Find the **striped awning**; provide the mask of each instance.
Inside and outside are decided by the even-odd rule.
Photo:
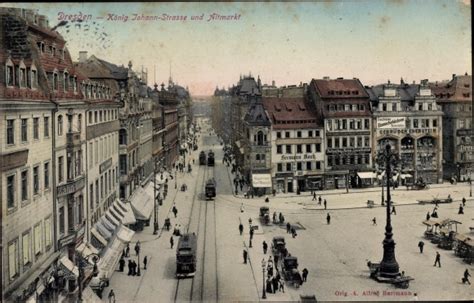
[[[79,271],[78,267],[74,265],[72,261],[71,262],[67,256],[63,256],[60,260],[60,266],[63,271],[64,272],[66,277],[70,279],[77,279],[79,275]]]

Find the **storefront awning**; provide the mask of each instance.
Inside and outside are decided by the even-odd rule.
[[[132,240],[133,236],[135,233],[134,231],[122,225],[121,225],[117,233],[117,237],[122,241],[125,243],[129,243]]]
[[[99,251],[94,247],[88,243],[86,242],[82,242],[76,249],[76,250],[84,259],[93,254],[99,254]],[[90,259],[89,257],[88,262],[92,264],[94,263],[91,257]]]
[[[106,213],[105,216],[106,219],[115,226],[117,227],[122,223],[113,216],[115,215],[112,215],[112,207],[109,207],[109,208]]]
[[[392,179],[393,181],[397,181],[398,179],[399,173],[398,173],[394,175],[393,174]]]
[[[68,276],[71,278],[78,278],[79,274],[79,272],[78,267],[73,264],[69,259],[67,256],[63,256],[60,260],[60,264],[62,267],[62,268],[66,270],[66,276]]]
[[[410,174],[402,174],[400,175],[401,179],[411,178],[414,177]]]
[[[145,192],[143,188],[139,187],[135,190],[135,192],[131,199],[131,204],[136,218],[140,220],[148,220],[150,219],[153,208],[153,197],[151,197]]]
[[[104,214],[104,216],[101,217],[99,221],[103,224],[104,227],[112,234],[114,234],[116,227],[116,226],[107,219]]]
[[[99,277],[106,279],[110,279],[117,266],[120,257],[123,251],[125,244],[121,241],[119,239],[115,238],[111,245],[108,248],[104,254],[101,258],[98,264],[99,272]]]
[[[122,217],[122,224],[128,225],[129,224],[134,224],[136,223],[136,219],[130,203],[126,203],[119,201],[121,200],[116,200],[116,203],[113,204],[113,208],[116,212],[118,214]]]
[[[252,186],[255,188],[271,188],[272,186],[271,174],[252,174]]]
[[[108,243],[108,241],[97,231],[95,227],[94,226],[91,230],[91,234],[104,246],[106,247]]]
[[[364,179],[372,179],[376,178],[376,174],[372,172],[357,172],[357,176],[358,174],[359,178]]]
[[[83,302],[92,303],[102,303],[102,301],[97,295],[90,287],[86,287],[82,294],[82,296]]]

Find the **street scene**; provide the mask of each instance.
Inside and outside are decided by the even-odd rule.
[[[0,5],[0,196],[0,278],[2,302],[301,302],[458,301],[472,302],[474,263],[474,199],[473,195],[474,143],[472,92],[471,2],[467,0],[403,1],[340,1],[299,2],[111,3],[4,3]]]

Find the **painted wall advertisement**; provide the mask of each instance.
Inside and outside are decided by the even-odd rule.
[[[401,129],[406,127],[406,118],[404,117],[381,117],[377,118],[377,128],[380,129]]]

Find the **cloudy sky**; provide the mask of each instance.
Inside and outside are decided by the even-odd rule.
[[[423,79],[438,80],[449,79],[453,73],[459,74],[471,71],[471,27],[470,0],[434,0],[426,1],[404,0],[378,1],[373,0],[347,1],[335,1],[310,2],[248,3],[62,3],[1,4],[7,6],[35,8],[49,17],[51,27],[57,24],[65,17],[70,18],[80,14],[86,17],[80,22],[76,21],[57,28],[67,41],[73,59],[78,59],[78,52],[82,50],[114,63],[126,65],[131,59],[135,69],[147,68],[149,73],[148,84],[166,82],[171,71],[173,79],[181,85],[188,86],[194,95],[211,95],[216,86],[230,86],[238,81],[240,74],[260,75],[264,84],[275,80],[277,85],[296,84],[325,76],[350,78],[357,77],[366,85],[381,83],[388,80],[397,81],[402,77],[409,82]],[[236,20],[208,20],[212,14],[227,16],[238,16]],[[156,20],[131,20],[138,15],[150,16]],[[186,16],[186,20],[164,20],[167,16]],[[194,16],[202,16],[202,20],[190,20]]]

